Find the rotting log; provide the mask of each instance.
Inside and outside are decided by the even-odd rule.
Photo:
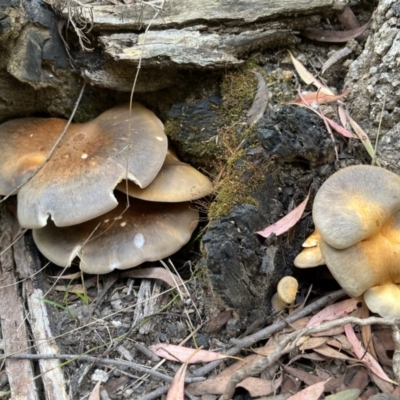
[[[39,257],[30,233],[14,244],[14,254],[16,267],[19,277],[23,279],[24,293],[27,299],[28,309],[30,314],[28,320],[29,321],[34,341],[34,345],[37,354],[51,354],[58,355],[61,353],[52,332],[52,321],[45,302],[42,300],[45,296],[40,283],[42,279],[41,275],[37,273],[39,269]],[[44,359],[39,361],[39,365],[44,389],[47,400],[65,400],[69,399],[66,388],[66,384],[62,370],[60,366],[61,362],[57,359]]]
[[[4,350],[5,356],[22,352],[29,352],[28,336],[24,311],[23,301],[19,292],[19,285],[15,274],[13,253],[12,246],[16,224],[15,219],[8,207],[9,202],[5,203],[0,203],[0,224],[1,230],[0,239],[0,280],[1,284],[0,297],[0,314],[2,333],[4,340]],[[12,400],[39,400],[35,382],[32,362],[29,360],[16,360],[6,359],[6,371],[10,387]]]
[[[155,70],[162,71],[157,80],[159,89],[176,82],[176,70],[194,69],[198,70],[226,68],[241,64],[250,53],[268,48],[291,45],[299,41],[296,35],[300,30],[317,25],[321,17],[331,16],[336,12],[341,12],[347,4],[347,0],[303,0],[294,2],[278,0],[255,0],[225,1],[203,0],[200,8],[197,0],[151,1],[120,5],[94,5],[71,1],[67,6],[63,0],[45,0],[62,14],[65,19],[71,20],[83,46],[92,47],[83,43],[86,29],[91,27],[104,53],[101,67],[91,68],[89,64],[84,69],[84,74],[91,84],[123,91],[130,91],[136,68],[140,65],[143,82],[152,82],[146,90],[155,90],[155,82],[151,79]],[[135,91],[144,91],[140,81]]]

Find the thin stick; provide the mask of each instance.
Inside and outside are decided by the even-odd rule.
[[[294,322],[324,307],[330,302],[345,296],[346,294],[343,290],[339,290],[321,298],[305,307],[301,310],[291,315],[285,319],[271,325],[266,328],[239,340],[237,339],[231,339],[230,342],[235,346],[228,350],[225,354],[230,355],[235,355],[239,353],[242,348],[250,347],[258,341],[266,339],[269,336],[279,331]],[[192,371],[193,376],[204,376],[221,364],[225,360],[219,360],[210,363],[205,366]]]
[[[172,382],[173,378],[167,375],[158,372],[135,363],[123,360],[107,359],[102,359],[97,357],[85,355],[55,354],[36,354],[23,353],[7,356],[5,358],[12,359],[27,359],[31,360],[56,359],[69,360],[86,361],[88,362],[106,365],[113,365],[121,367],[126,367],[131,368],[137,371],[145,373],[161,379],[168,382]],[[186,378],[184,382],[189,383],[202,381],[205,379],[201,377],[194,377],[192,378]]]

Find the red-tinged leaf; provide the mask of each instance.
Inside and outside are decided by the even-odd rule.
[[[306,69],[304,65],[293,56],[290,51],[289,51],[293,64],[297,72],[302,80],[308,85],[312,84],[318,88],[320,89],[320,91],[329,95],[334,95],[334,94],[330,89],[325,86]]]
[[[351,92],[351,89],[346,90],[340,94],[336,95],[331,95],[324,93],[320,91],[304,94],[299,98],[295,99],[294,101],[289,104],[291,104],[296,103],[294,104],[304,103],[306,100],[306,105],[309,105],[309,103],[323,104],[336,101],[342,98]]]
[[[342,105],[340,101],[339,104],[338,109],[339,119],[343,127],[346,127],[347,125],[347,118],[343,104]]]
[[[324,321],[330,321],[345,316],[356,309],[357,309],[357,304],[361,301],[354,299],[348,299],[328,306],[319,312],[311,318],[306,327],[316,326],[320,324]]]
[[[325,119],[330,126],[338,133],[345,137],[350,138],[354,138],[353,134],[341,126],[331,119],[325,117]]]
[[[183,284],[182,279],[177,275],[163,268],[157,267],[152,267],[150,268],[135,268],[125,272],[121,275],[124,277],[141,278],[154,279],[158,279],[162,280],[170,286],[174,288],[179,286]]]
[[[264,230],[256,232],[258,234],[266,238],[267,238],[273,233],[278,236],[286,232],[296,224],[300,219],[303,213],[309,198],[310,193],[309,192],[304,201],[284,217],[275,223],[265,228]]]
[[[102,382],[100,381],[98,381],[92,391],[88,399],[89,400],[100,400],[100,387]]]
[[[336,43],[346,42],[351,39],[357,38],[358,36],[362,35],[369,26],[371,22],[367,22],[367,23],[360,27],[351,30],[343,31],[326,31],[313,28],[308,28],[300,32],[301,35],[309,39],[323,42]]]
[[[344,329],[345,333],[348,340],[352,345],[352,349],[357,358],[361,360],[370,370],[380,378],[384,380],[393,384],[397,384],[388,377],[379,364],[369,353],[365,351],[360,342],[355,334],[351,324],[345,324]]]
[[[185,362],[177,371],[169,389],[166,398],[166,400],[184,400],[184,394],[185,376],[187,368],[187,364]]]
[[[354,14],[349,6],[346,6],[344,10],[341,14],[337,15],[337,17],[342,26],[346,29],[350,30],[359,27],[359,24]]]
[[[294,395],[289,397],[287,400],[318,400],[322,394],[324,390],[326,382],[329,380],[325,380],[327,381],[320,382],[310,386]]]
[[[154,352],[157,356],[173,361],[181,362],[196,363],[210,362],[227,358],[233,358],[237,359],[239,358],[223,355],[217,353],[205,350],[189,348],[181,346],[176,345],[164,344],[158,344],[150,346],[149,345],[149,349]]]

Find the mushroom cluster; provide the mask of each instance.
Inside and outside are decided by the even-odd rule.
[[[53,148],[67,124],[66,120],[55,118],[25,118],[9,121],[0,125],[0,144],[2,151],[0,166],[0,195],[18,194],[18,219],[22,227],[33,229],[33,237],[40,251],[52,262],[61,266],[68,266],[77,255],[80,259],[80,267],[84,272],[100,274],[114,270],[130,268],[147,261],[155,261],[173,254],[189,241],[198,220],[198,212],[190,202],[211,193],[213,189],[210,180],[191,166],[180,161],[168,147],[168,142],[162,122],[149,110],[135,102],[131,107],[127,104],[114,107],[88,123],[70,125],[59,144]]]
[[[316,230],[306,241],[304,245],[305,249],[297,256],[294,262],[297,267],[306,268],[326,264],[332,274],[347,294],[353,297],[363,296],[368,308],[386,318],[400,318],[400,177],[384,169],[371,166],[352,166],[339,171],[330,177],[321,187],[316,196],[313,206],[313,218]]]

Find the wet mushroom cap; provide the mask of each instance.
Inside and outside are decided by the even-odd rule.
[[[211,194],[213,190],[213,185],[207,177],[188,164],[181,162],[169,149],[162,168],[150,185],[143,189],[132,182],[126,181],[122,181],[117,187],[117,189],[133,197],[148,201],[169,202],[175,202],[192,201]]]
[[[345,249],[377,233],[400,208],[400,177],[382,168],[362,165],[346,167],[332,175],[321,187],[317,193],[313,206],[313,218],[316,228],[320,233],[323,240],[336,249]]]
[[[126,195],[116,192],[116,196],[120,204],[114,209],[106,214],[81,224],[68,227],[56,227],[50,220],[46,227],[33,230],[33,236],[36,244],[45,257],[59,266],[69,266],[77,255],[80,259],[80,267],[83,272],[94,274],[101,274],[108,273],[116,269],[127,269],[149,261],[155,261],[172,255],[188,242],[198,222],[198,211],[189,203],[164,203],[148,202],[136,199],[130,198],[130,206],[124,214]]]
[[[18,218],[21,225],[27,228],[39,228],[45,226],[49,217],[59,226],[69,226],[92,219],[109,211],[118,205],[112,191],[123,178],[130,179],[143,188],[149,185],[162,167],[167,151],[168,144],[162,123],[151,111],[135,102],[130,113],[129,104],[117,106],[105,112],[92,121],[82,124],[71,124],[66,134],[50,159],[34,177],[19,190],[18,197]],[[5,154],[1,161],[7,170],[8,182],[10,175],[15,175],[14,182],[20,182],[24,179],[19,174],[21,156],[25,176],[29,175],[47,154],[63,129],[65,121],[50,119],[30,119],[28,128],[36,124],[43,128],[43,132],[38,128],[32,137],[30,130],[23,127],[26,120],[11,121],[13,125],[19,127],[13,134],[8,126],[6,135],[0,125],[0,143],[7,143],[6,149],[19,148],[30,149],[27,154],[18,154],[14,169],[9,167],[9,163],[13,164],[13,155]],[[9,187],[15,187],[15,183],[11,183],[3,193],[8,194]],[[51,145],[42,138],[51,137]],[[0,182],[4,180],[0,166]]]

